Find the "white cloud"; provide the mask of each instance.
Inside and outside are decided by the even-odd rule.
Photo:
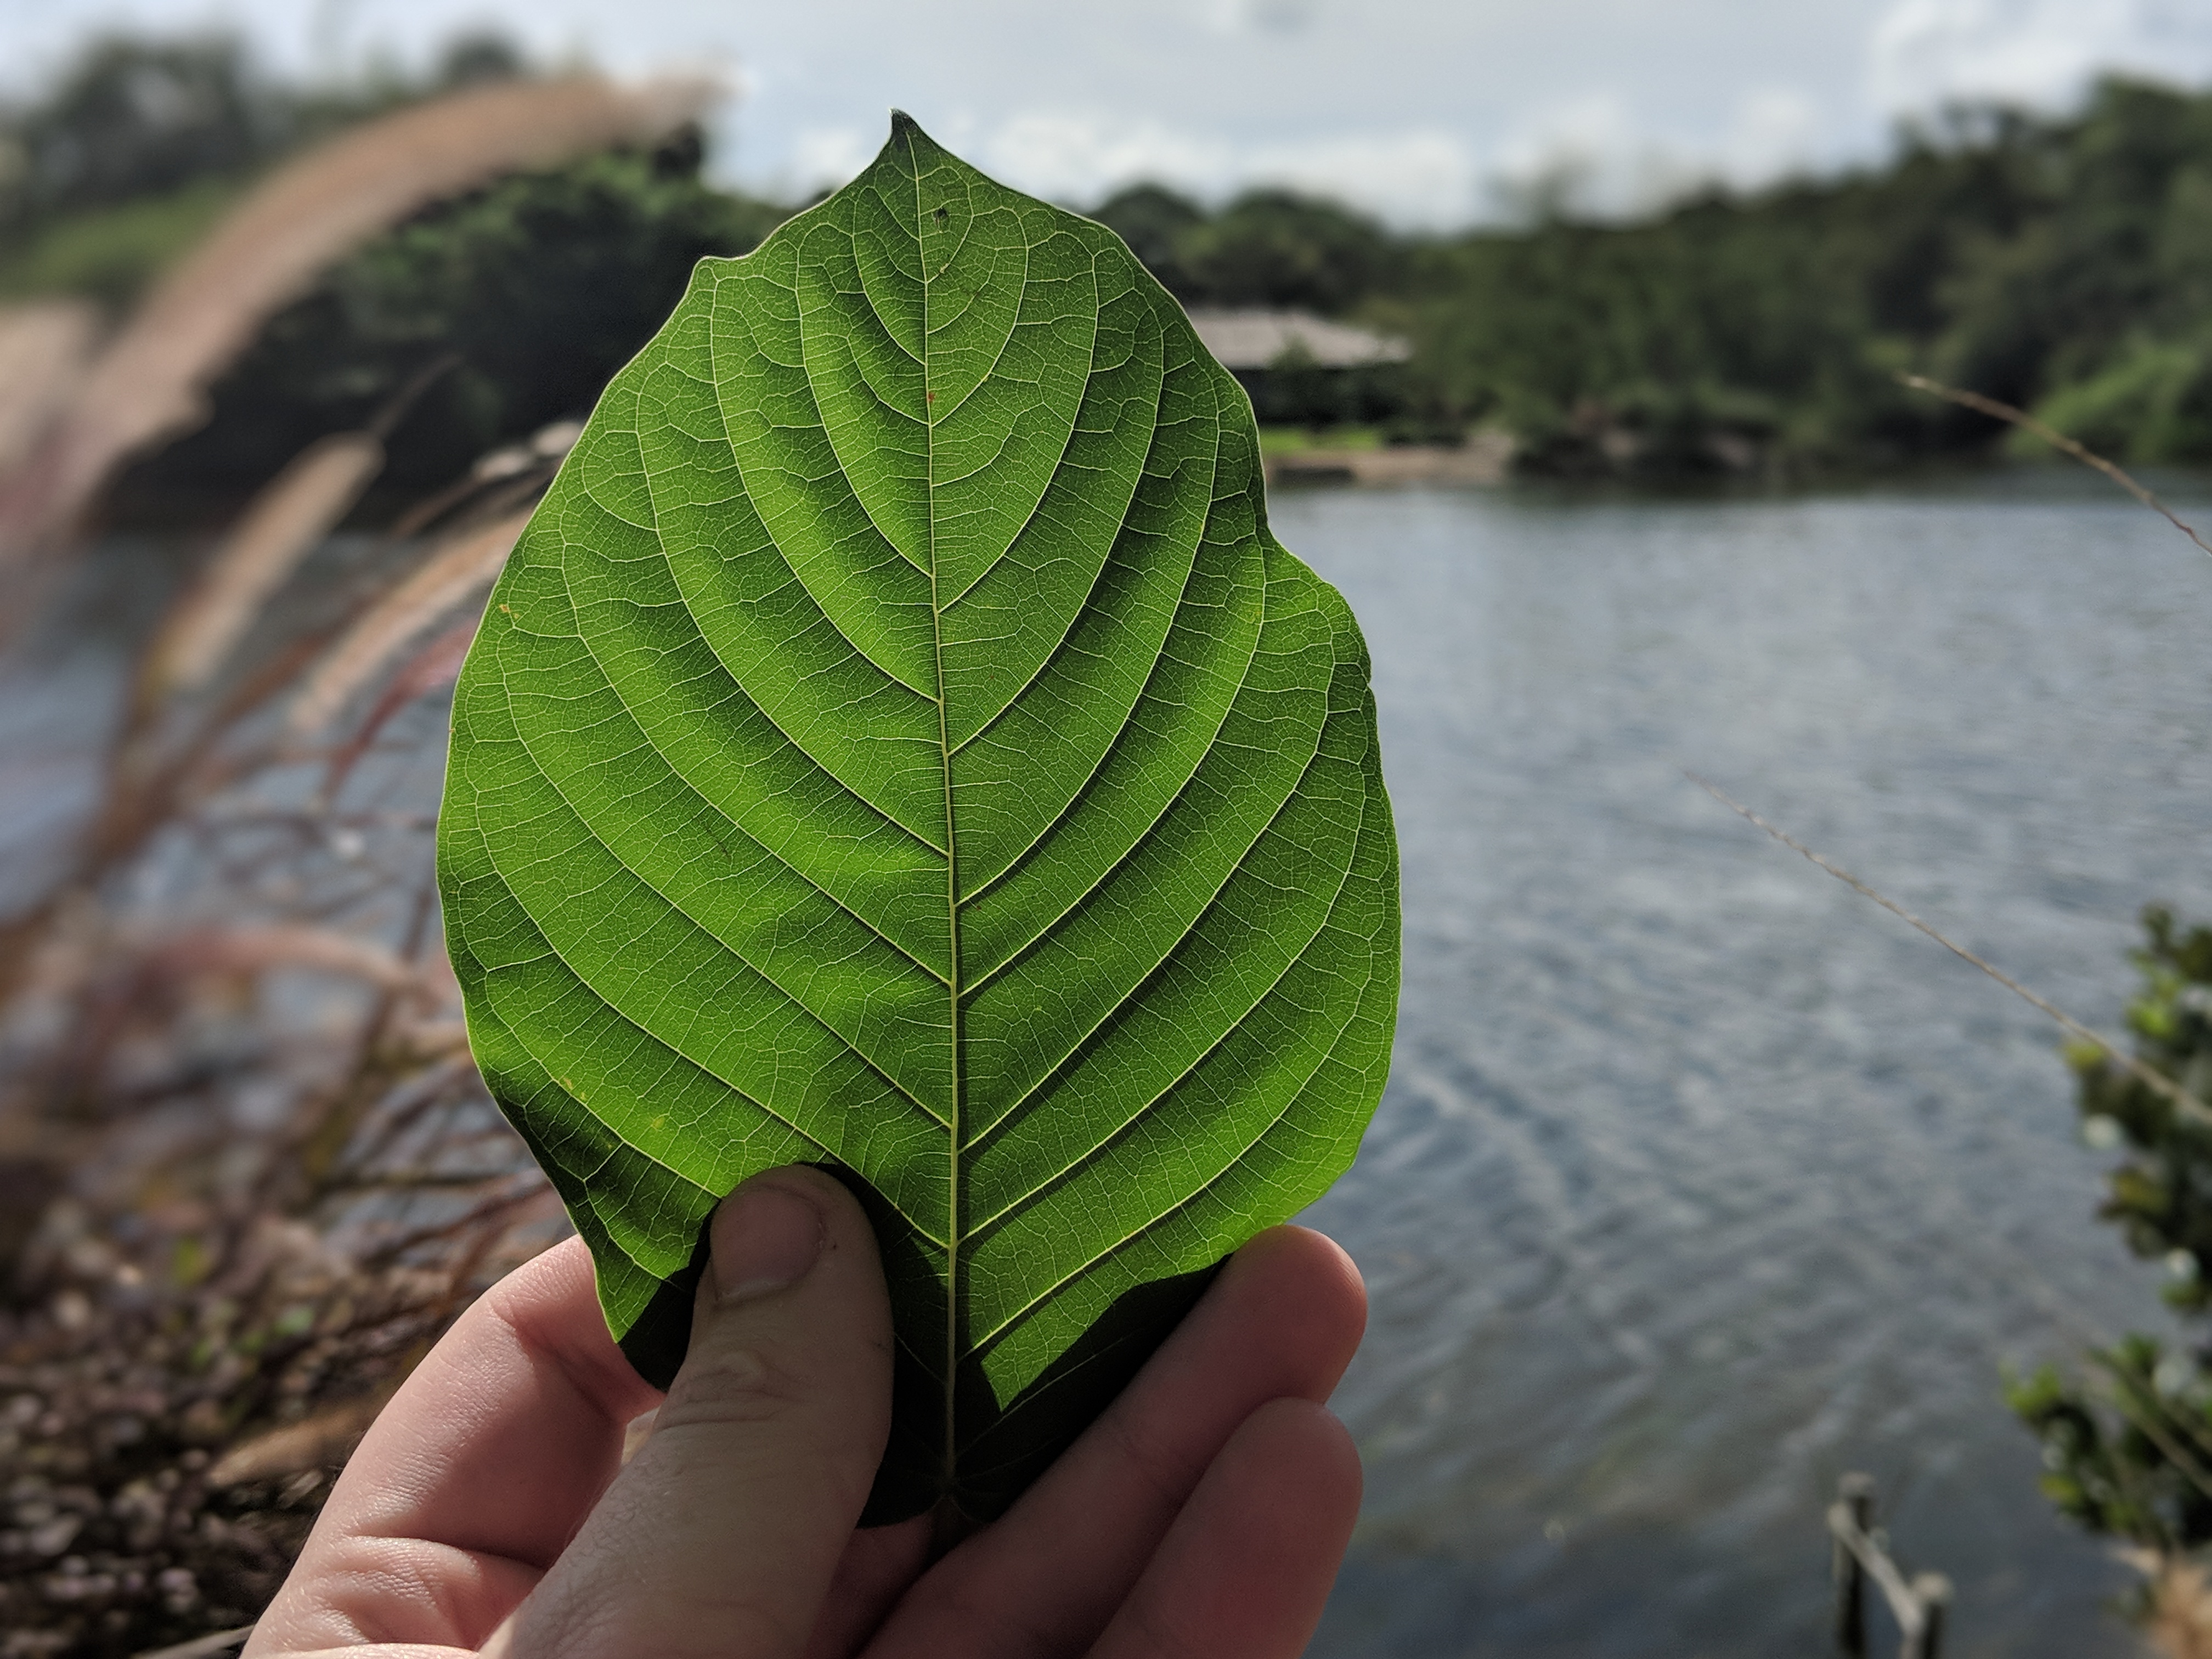
[[[1254,183],[1284,182],[1340,195],[1404,225],[1462,223],[1492,208],[1487,185],[1572,180],[1583,204],[1613,213],[1648,205],[1704,179],[1753,187],[1787,172],[1879,155],[1893,119],[1963,97],[2007,97],[2061,108],[2103,66],[2200,82],[2212,77],[2212,0],[1703,0],[1676,5],[1606,0],[1124,0],[1116,7],[1041,5],[1028,0],[804,0],[781,6],[734,6],[724,0],[0,0],[0,89],[36,83],[94,27],[124,21],[167,31],[228,18],[290,70],[381,52],[417,64],[464,18],[498,21],[549,57],[582,52],[623,72],[736,58],[749,85],[720,123],[720,176],[776,194],[842,182],[876,152],[890,104],[909,106],[939,138],[1024,188],[1085,204],[1135,178],[1158,178],[1212,201]]]
[[[2188,82],[2212,73],[2212,8],[2200,0],[1895,0],[1875,26],[1870,51],[1869,90],[1875,102],[1892,113],[1917,112],[1956,100],[2000,100],[2051,107],[2070,100],[2100,70],[2118,70]]]
[[[1718,156],[1718,172],[1729,181],[1741,186],[1756,186],[1806,167],[1812,161],[1821,128],[1820,108],[1810,96],[1796,88],[1778,86],[1754,88],[1739,99],[1734,122]]]
[[[1207,9],[1207,21],[1219,33],[1231,33],[1252,29],[1282,35],[1297,33],[1314,21],[1319,9],[1317,0],[1213,0]]]
[[[1638,131],[1623,100],[1613,93],[1596,92],[1578,96],[1546,110],[1505,140],[1497,153],[1492,171],[1494,191],[1508,204],[1527,210],[1564,209],[1607,214],[1632,211],[1675,190],[1682,181],[1661,149]]]
[[[1392,222],[1405,226],[1442,227],[1463,223],[1477,203],[1480,170],[1470,147],[1458,136],[1438,129],[1349,135],[1299,143],[1260,147],[1250,153],[1247,166],[1255,182],[1282,184],[1359,204]]]
[[[1606,216],[1639,214],[1711,182],[1754,189],[1809,164],[1820,131],[1820,111],[1812,97],[1790,86],[1765,86],[1739,94],[1729,126],[1704,144],[1658,137],[1616,94],[1592,92],[1550,108],[1503,143],[1491,172],[1494,193],[1512,210],[1563,208]]]
[[[1121,118],[1094,111],[1026,111],[994,123],[954,123],[939,134],[1004,182],[1049,198],[1088,205],[1132,181],[1159,181],[1213,202],[1254,185],[1282,185],[1354,203],[1400,227],[1452,228],[1479,216],[1496,193],[1517,201],[1550,188],[1584,211],[1636,212],[1713,179],[1753,187],[1805,163],[1818,132],[1820,111],[1809,97],[1791,87],[1758,88],[1739,98],[1733,123],[1716,143],[1701,148],[1657,143],[1618,98],[1599,93],[1565,102],[1486,155],[1462,135],[1442,127],[1346,131],[1294,140],[1243,142],[1150,118]],[[872,145],[843,132],[819,135],[808,150],[811,182],[842,183],[872,155]]]
[[[1140,180],[1162,182],[1215,201],[1249,185],[1283,185],[1351,200],[1402,226],[1462,223],[1474,204],[1480,170],[1469,146],[1458,136],[1437,129],[1348,133],[1290,142],[1242,143],[1148,119],[1117,119],[1093,112],[1031,111],[977,131],[969,148],[979,165],[1011,185],[1049,198],[1085,204],[1121,185]]]
[[[816,127],[803,128],[792,137],[790,167],[793,180],[802,193],[823,187],[835,188],[856,176],[872,160],[881,144],[881,137],[847,126]]]
[[[1125,121],[1084,112],[1032,111],[1014,115],[977,136],[973,152],[977,164],[1006,182],[1034,193],[1066,201],[1090,202],[1127,183],[1144,179],[1164,182],[1204,194],[1218,193],[1237,169],[1237,146],[1223,137],[1184,131],[1152,120]]]

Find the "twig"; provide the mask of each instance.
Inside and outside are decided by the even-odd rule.
[[[2203,1127],[2212,1128],[2212,1108],[2110,1039],[2078,1021],[1976,953],[1954,942],[1929,923],[1733,799],[1711,781],[1685,769],[1684,775],[1742,817],[1832,876],[1888,910],[1925,935],[1978,969],[2057,1022],[2068,1033],[2096,1047],[2136,1079],[2171,1103],[2182,1115]]]
[[[361,1260],[364,1265],[376,1269],[386,1267],[418,1246],[468,1235],[548,1194],[550,1186],[532,1171],[521,1176],[516,1190],[489,1199],[445,1221],[422,1226],[363,1252]]]
[[[1893,378],[1909,388],[1921,391],[2007,422],[2028,432],[2107,477],[2145,506],[2160,514],[2204,551],[2212,555],[2212,544],[2156,496],[2119,466],[2017,407],[1977,392],[1951,386],[1921,375],[1899,371]]]
[[[219,1632],[178,1644],[140,1654],[137,1659],[216,1659],[228,1654],[252,1633],[256,1626],[249,1624],[226,1631]]]
[[[2109,1396],[2127,1421],[2147,1437],[2203,1497],[2212,1498],[2212,1478],[2198,1458],[2169,1433],[2163,1420],[2167,1415],[2154,1389],[2147,1389],[2111,1362],[2109,1356],[2100,1354],[2092,1357],[2102,1364],[2114,1385]]]

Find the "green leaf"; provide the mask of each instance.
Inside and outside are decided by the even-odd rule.
[[[947,1500],[978,1519],[996,1513],[1110,1399],[1237,1243],[1312,1201],[1351,1161],[1385,1075],[1399,976],[1396,863],[1363,643],[1345,603],[1268,533],[1250,404],[1167,295],[1105,228],[996,185],[900,118],[870,170],[739,260],[706,259],[663,331],[610,386],[503,574],[459,686],[440,849],[447,925],[478,1062],[594,1251],[606,1317],[642,1373],[665,1384],[682,1353],[705,1217],[749,1173],[796,1160],[835,1170],[870,1206],[890,1274],[900,1356],[894,1434],[867,1518],[889,1521]]]

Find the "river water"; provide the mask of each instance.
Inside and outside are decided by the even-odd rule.
[[[1951,1653],[2076,1659],[2134,1650],[2102,1603],[2130,1582],[2098,1545],[2057,1521],[2036,1491],[2037,1449],[1999,1401],[2000,1365],[2065,1358],[2126,1328],[2163,1329],[2155,1280],[2094,1217],[2102,1159],[2081,1147],[2050,1023],[1973,970],[1735,817],[1681,776],[1692,768],[2090,1022],[2112,1028],[2132,979],[2123,957],[2146,900],[2212,915],[2207,809],[2212,806],[2212,562],[2142,509],[2036,477],[1944,489],[1763,501],[1599,502],[1515,494],[1287,495],[1273,508],[1277,532],[1347,594],[1368,635],[1405,871],[1405,988],[1393,1079],[1357,1166],[1309,1217],[1352,1249],[1371,1286],[1370,1335],[1338,1400],[1370,1472],[1363,1523],[1314,1653],[1349,1656],[1769,1656],[1824,1651],[1826,1504],[1844,1471],[1873,1472],[1897,1553],[1957,1582]]]
[[[2129,990],[2135,913],[2152,898],[2212,916],[2205,849],[2212,787],[2211,562],[2141,508],[2040,472],[1942,489],[1774,500],[1654,501],[1497,492],[1286,492],[1273,509],[1280,537],[1344,590],[1367,630],[1404,862],[1407,971],[1395,1073],[1358,1165],[1310,1216],[1354,1250],[1374,1296],[1370,1338],[1338,1399],[1370,1472],[1364,1522],[1315,1650],[1318,1659],[1690,1659],[1821,1652],[1827,1585],[1822,1511],[1842,1472],[1872,1471],[1899,1555],[1958,1583],[1953,1654],[2086,1659],[2132,1650],[2102,1605],[2129,1577],[2039,1498],[2035,1448],[1998,1400],[2000,1365],[2065,1358],[2129,1328],[2162,1329],[2155,1275],[2094,1218],[2102,1162],[2075,1140],[2069,1084],[2043,1017],[1729,813],[1681,776],[1693,768],[2091,1022],[2111,1027]],[[64,643],[17,657],[0,695],[0,892],[27,880],[83,810],[124,649],[167,583],[160,551],[118,546]]]

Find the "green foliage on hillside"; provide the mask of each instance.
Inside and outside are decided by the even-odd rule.
[[[1516,434],[1523,466],[1547,473],[1646,476],[1856,468],[1990,448],[2002,438],[1992,422],[1900,391],[1891,374],[1909,368],[2024,405],[2129,463],[2212,463],[2212,95],[2112,79],[2065,118],[1970,111],[1906,136],[1883,165],[1744,195],[1714,191],[1631,222],[1595,222],[1551,201],[1534,223],[1444,235],[1401,235],[1347,207],[1277,189],[1251,191],[1212,210],[1154,184],[1127,188],[1093,209],[1187,306],[1295,307],[1367,321],[1413,340],[1415,362],[1384,374],[1274,376],[1267,422],[1373,424],[1401,439],[1500,425]],[[599,161],[438,210],[363,254],[278,326],[222,398],[240,431],[204,439],[192,459],[218,481],[274,468],[270,443],[351,421],[428,354],[458,346],[469,360],[402,440],[403,477],[436,471],[538,420],[577,413],[672,302],[690,258],[744,252],[785,212],[713,189],[679,153]],[[0,297],[67,290],[123,303],[262,167],[305,141],[395,102],[529,67],[496,40],[462,40],[425,76],[369,75],[342,86],[284,88],[258,76],[234,41],[100,40],[40,100],[0,112]]]
[[[1746,199],[1711,197],[1630,228],[1551,223],[1524,234],[1472,235],[1435,249],[1410,316],[1436,398],[1473,416],[1494,415],[1565,460],[1609,427],[1680,447],[1732,431],[1787,460],[1860,464],[1987,443],[1993,432],[1975,416],[1909,404],[1888,377],[1907,366],[2041,411],[2063,428],[2139,462],[2212,461],[2212,381],[2202,367],[2212,314],[2212,96],[2108,80],[2078,115],[2060,120],[1984,112],[1913,137],[1890,165],[1832,182],[1799,184]]]
[[[1192,306],[1307,309],[1330,314],[1345,312],[1378,295],[1392,293],[1403,273],[1402,248],[1378,222],[1336,204],[1275,189],[1249,191],[1210,216],[1192,202],[1158,185],[1141,185],[1120,191],[1094,210],[1091,216],[1116,231],[1170,291]]]
[[[1759,465],[1860,466],[1988,445],[1992,423],[1909,397],[1890,378],[1905,367],[2038,409],[2063,428],[2136,462],[2212,461],[2212,96],[2112,79],[2067,118],[1979,111],[1911,134],[1883,167],[1747,195],[1711,192],[1633,223],[1600,223],[1554,214],[1538,224],[1441,237],[1394,237],[1339,209],[1273,191],[1244,197],[1213,216],[1152,186],[1122,192],[1098,210],[1187,303],[1298,305],[1365,318],[1410,335],[1419,352],[1403,395],[1433,422],[1495,422],[1520,436],[1525,465],[1553,471],[1684,473]]]

